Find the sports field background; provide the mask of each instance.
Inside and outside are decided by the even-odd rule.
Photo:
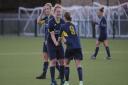
[[[40,75],[42,68],[41,53],[42,49],[42,45],[43,39],[40,37],[37,38],[33,37],[27,37],[7,36],[0,36],[0,85],[50,85],[50,79],[49,70],[47,75],[48,75],[46,80],[38,80],[34,78],[39,75]],[[81,42],[83,50],[84,55],[84,59],[82,63],[84,72],[84,85],[128,85],[128,40],[126,39],[120,39],[114,40],[110,39],[110,47],[112,58],[112,60],[107,60],[105,59],[106,55],[103,45],[100,46],[100,50],[96,60],[90,60],[90,57],[94,51],[95,45],[95,39],[81,39]],[[70,77],[70,85],[78,85],[78,82],[77,71],[76,71],[74,62],[71,62],[70,68],[71,66]],[[58,74],[58,72],[57,71],[56,74],[56,78]],[[58,83],[59,85],[59,80]]]

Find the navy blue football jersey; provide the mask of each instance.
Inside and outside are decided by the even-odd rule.
[[[51,38],[50,32],[54,31],[55,33],[55,34],[56,39],[57,41],[60,36],[60,32],[62,28],[62,25],[65,23],[63,19],[60,19],[58,22],[54,19],[56,18],[52,18],[49,22],[49,27],[48,28],[49,32],[48,41],[52,41],[53,42]]]
[[[76,29],[74,25],[75,24],[73,24],[70,22],[66,22],[62,27],[61,33],[63,37],[64,36],[66,40],[67,49],[74,49],[81,48],[80,44],[80,40],[77,34]]]
[[[107,24],[106,19],[103,15],[103,17],[101,17],[99,24],[99,28],[100,36],[108,35],[107,34]]]
[[[46,16],[42,19],[40,20],[45,20],[44,28],[45,38],[45,42],[47,40],[48,36],[48,29],[49,25],[48,27],[49,21],[53,18],[55,17],[51,15],[52,16]]]

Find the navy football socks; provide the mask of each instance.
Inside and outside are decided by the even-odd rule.
[[[98,53],[99,49],[99,47],[96,47],[94,55],[94,57],[96,57]]]
[[[70,71],[69,67],[65,67],[65,77],[66,81],[69,81],[69,77]]]
[[[109,47],[106,47],[107,56],[110,57],[111,57]]]
[[[53,67],[50,67],[51,79],[52,82],[56,81],[55,80],[55,66],[51,66]]]
[[[79,80],[79,81],[83,81],[83,78],[82,67],[78,67],[77,69]]]

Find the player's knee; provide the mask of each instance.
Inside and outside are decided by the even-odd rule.
[[[96,43],[96,47],[99,47],[99,43]]]
[[[50,59],[50,66],[56,66],[56,59],[52,59],[51,61]]]
[[[62,59],[59,61],[60,65],[64,65],[64,59]]]
[[[48,61],[48,57],[46,53],[44,56],[44,61]]]
[[[69,67],[69,65],[67,64],[65,64],[64,67]]]
[[[81,67],[81,64],[79,64],[75,66],[78,68]]]
[[[69,65],[68,60],[66,61],[64,61],[64,65],[65,67],[69,67]]]
[[[105,48],[106,47],[108,47],[108,42],[106,40],[104,43]]]
[[[81,65],[80,60],[77,60],[76,62],[76,66],[77,68],[81,67]]]
[[[69,67],[69,61],[68,60],[64,60],[64,65],[65,67]]]
[[[106,47],[108,47],[108,45],[103,45]]]

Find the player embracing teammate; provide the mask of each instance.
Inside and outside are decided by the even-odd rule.
[[[66,78],[64,85],[69,85],[69,79],[70,69],[69,67],[70,61],[74,59],[75,61],[78,74],[79,80],[79,85],[83,85],[83,72],[81,64],[82,59],[83,61],[83,56],[81,47],[80,40],[77,34],[75,25],[72,23],[72,19],[70,14],[69,12],[65,12],[64,17],[65,23],[62,27],[61,31],[61,35],[63,39],[63,43],[64,42],[66,46],[65,55],[65,80]]]
[[[80,39],[78,35],[77,34],[75,25],[72,23],[72,19],[70,14],[69,12],[65,12],[64,15],[64,19],[62,19],[62,6],[58,4],[56,4],[53,10],[53,15],[50,13],[52,9],[52,7],[49,3],[45,5],[45,12],[47,16],[42,19],[43,20],[38,20],[38,23],[44,23],[45,20],[46,30],[45,39],[43,52],[44,56],[44,61],[45,59],[43,73],[41,76],[37,77],[37,79],[45,79],[48,66],[48,57],[50,61],[50,66],[49,64],[50,69],[51,81],[51,85],[58,85],[55,79],[55,67],[58,65],[55,63],[59,62],[59,70],[60,80],[60,85],[69,85],[69,81],[70,69],[69,65],[71,60],[75,60],[75,62],[78,74],[79,81],[79,85],[83,85],[83,72],[81,64],[82,59],[83,61],[82,47],[81,49]],[[98,54],[100,42],[101,43],[102,41],[106,49],[107,55],[106,59],[107,57],[110,61],[111,57],[108,45],[107,34],[107,23],[105,17],[103,16],[104,10],[104,8],[100,8],[102,9],[99,9],[98,16],[100,20],[97,22],[96,23],[99,27],[100,33],[98,38],[97,39],[96,44],[96,48],[95,52],[91,57],[91,59],[96,59],[97,54]],[[65,51],[64,53],[63,43],[66,45]],[[49,14],[51,15],[48,15]]]
[[[58,4],[56,4],[53,11],[54,18],[49,21],[49,34],[48,38],[47,43],[48,52],[50,60],[50,67],[51,81],[51,85],[57,85],[57,83],[55,79],[55,70],[56,62],[59,61],[60,65],[60,77],[61,81],[60,85],[69,85],[69,72],[70,74],[69,64],[70,60],[74,59],[76,64],[79,78],[79,85],[83,85],[83,73],[81,65],[81,61],[83,58],[80,42],[79,38],[76,32],[76,29],[74,25],[71,21],[72,20],[69,12],[66,12],[64,15],[64,20],[60,17],[62,17],[62,6]],[[64,55],[64,49],[62,45],[62,42],[64,42],[66,46],[66,50]],[[66,81],[64,81],[64,80],[64,75],[66,79]]]
[[[42,14],[38,17],[37,22],[39,25],[40,26],[42,27],[43,24],[44,28],[44,34],[45,32],[44,39],[43,48],[42,57],[44,62],[43,65],[43,71],[40,76],[37,76],[36,79],[46,79],[46,75],[49,64],[49,60],[48,62],[49,58],[48,55],[49,57],[48,53],[47,44],[48,35],[49,35],[48,31],[48,27],[49,21],[53,18],[55,17],[52,15],[52,4],[50,3],[46,3],[43,8],[43,14]],[[56,65],[57,63],[56,67],[58,70],[59,72],[59,65],[57,62]]]
[[[47,46],[50,62],[50,67],[51,81],[51,85],[57,85],[57,83],[55,79],[55,72],[56,62],[59,61],[60,67],[60,74],[61,84],[59,85],[63,85],[64,83],[64,49],[62,45],[63,44],[59,42],[60,38],[59,39],[61,28],[61,26],[65,23],[63,19],[61,18],[62,16],[62,9],[61,5],[57,4],[56,4],[53,11],[54,18],[52,18],[49,22],[49,29],[48,27],[49,35],[47,41]]]

